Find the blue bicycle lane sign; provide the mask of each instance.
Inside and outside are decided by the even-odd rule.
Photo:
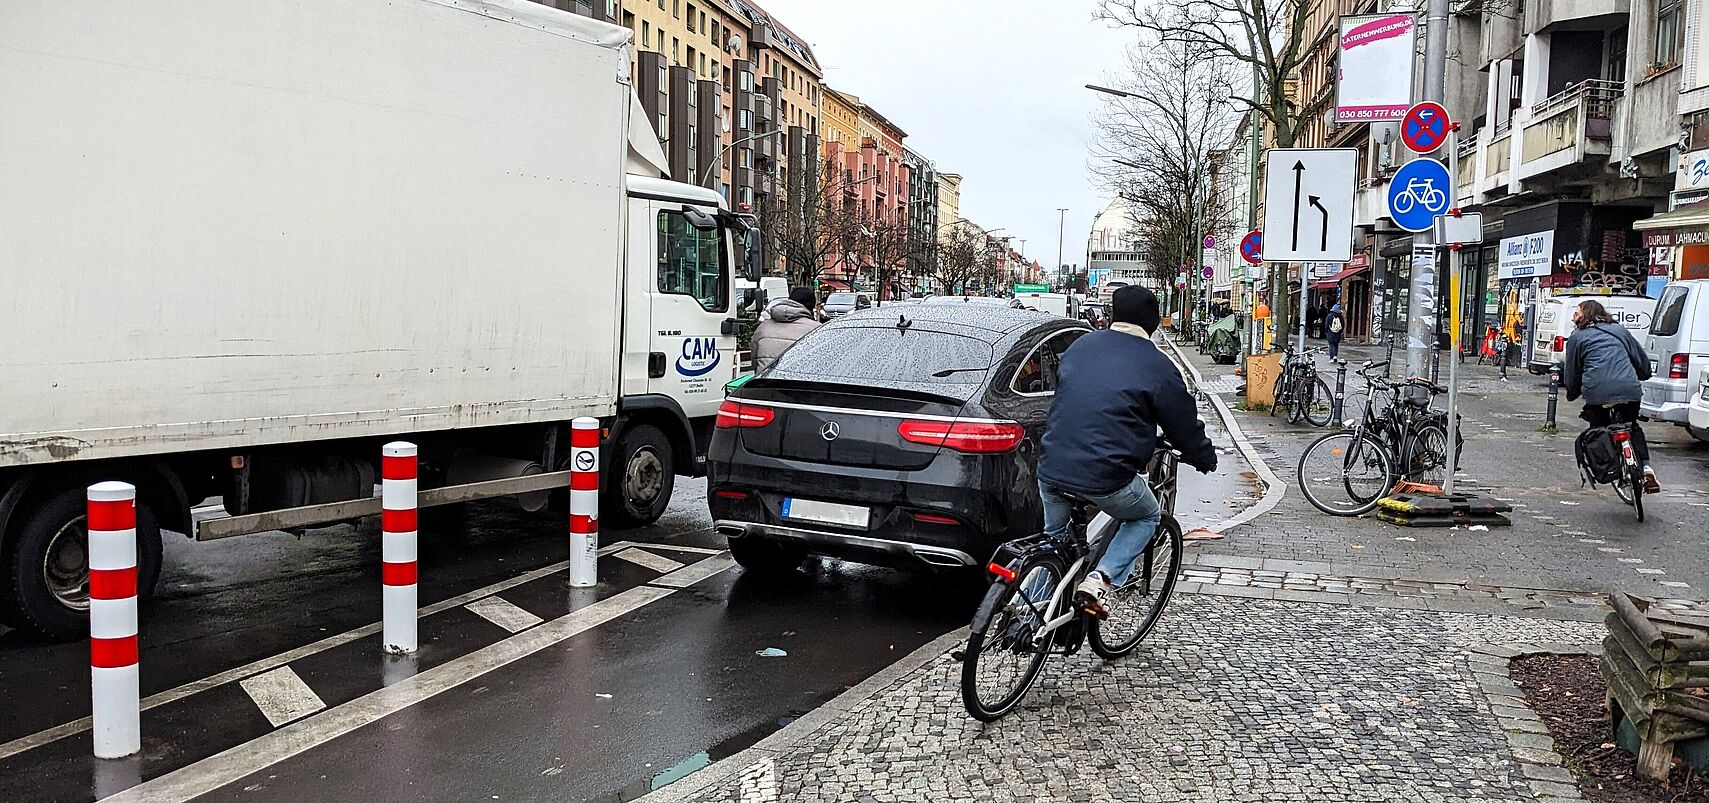
[[[1436,217],[1446,213],[1450,206],[1450,192],[1452,187],[1448,170],[1440,160],[1426,158],[1418,158],[1404,164],[1391,179],[1388,189],[1387,200],[1390,216],[1396,225],[1407,231],[1418,232],[1430,230]]]

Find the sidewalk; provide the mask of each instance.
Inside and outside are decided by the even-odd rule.
[[[1599,625],[1534,619],[1191,595],[1177,596],[1158,629],[1137,652],[1110,663],[1087,653],[1052,661],[1021,707],[1002,721],[983,726],[965,715],[959,696],[959,665],[944,654],[963,637],[958,632],[927,646],[900,666],[740,754],[643,799],[649,803],[800,801],[1259,801],[1293,803],[1328,801],[1579,801],[1539,722],[1505,677],[1505,657],[1519,653],[1586,650],[1601,636]]]
[[[1285,497],[1271,513],[1245,527],[1232,529],[1225,540],[1203,544],[1188,557],[1205,568],[1343,575],[1378,580],[1405,579],[1472,590],[1472,598],[1501,598],[1505,589],[1539,590],[1522,607],[1572,606],[1571,598],[1622,590],[1680,603],[1709,598],[1709,448],[1672,426],[1646,425],[1665,491],[1646,500],[1647,521],[1639,525],[1609,488],[1581,488],[1572,454],[1572,439],[1583,426],[1576,417],[1579,405],[1559,401],[1559,435],[1540,433],[1546,407],[1547,379],[1517,370],[1501,381],[1494,367],[1466,362],[1460,370],[1464,440],[1461,487],[1513,503],[1512,526],[1486,530],[1400,528],[1369,518],[1346,519],[1324,515],[1305,502],[1297,487],[1297,456],[1325,430],[1293,425],[1264,413],[1235,411],[1237,423],[1285,486]],[[1216,365],[1188,345],[1179,350],[1203,376],[1205,389],[1235,404],[1233,367]],[[1355,347],[1342,350],[1354,363],[1368,355],[1382,360],[1382,350]],[[1363,392],[1363,386],[1349,370],[1347,393]],[[1333,387],[1333,371],[1324,378]]]

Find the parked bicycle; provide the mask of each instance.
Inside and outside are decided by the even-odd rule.
[[[1099,561],[1119,523],[1084,499],[1076,505],[1069,539],[1058,539],[1044,533],[1002,544],[987,567],[994,581],[973,618],[967,647],[953,657],[962,662],[961,693],[967,712],[980,721],[994,721],[1013,710],[1039,675],[1049,654],[1073,655],[1086,642],[1098,656],[1113,660],[1133,650],[1156,625],[1173,591],[1181,570],[1184,548],[1182,532],[1174,517],[1179,454],[1161,446],[1149,466],[1148,477],[1163,513],[1155,535],[1141,553],[1126,583],[1108,594],[1103,604],[1108,615],[1102,619],[1074,604],[1073,590]]]
[[[1581,434],[1575,444],[1575,457],[1584,482],[1594,488],[1598,484],[1610,484],[1624,503],[1632,506],[1638,523],[1645,520],[1643,502],[1645,484],[1643,469],[1637,459],[1632,439],[1632,424],[1616,423],[1605,427],[1590,427]]]
[[[1402,481],[1439,486],[1447,479],[1447,413],[1430,407],[1435,397],[1447,393],[1446,388],[1419,377],[1395,383],[1374,374],[1389,362],[1367,362],[1357,373],[1365,381],[1368,400],[1351,429],[1327,434],[1307,446],[1298,463],[1298,485],[1309,502],[1320,511],[1336,516],[1356,516],[1370,511]],[[1456,437],[1456,454],[1463,450],[1463,437]]]
[[[1275,416],[1280,409],[1288,409],[1288,422],[1296,424],[1303,420],[1315,427],[1328,426],[1333,419],[1334,398],[1326,382],[1318,375],[1312,355],[1323,350],[1309,347],[1297,355],[1290,346],[1285,348],[1283,366],[1273,388],[1270,415]]]

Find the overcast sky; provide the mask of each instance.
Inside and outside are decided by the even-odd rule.
[[[1026,239],[1025,254],[1048,267],[1056,261],[1059,207],[1067,207],[1064,262],[1081,264],[1091,222],[1107,200],[1092,187],[1087,171],[1087,145],[1094,137],[1089,118],[1100,97],[1082,85],[1103,82],[1121,68],[1124,49],[1134,36],[1091,19],[1095,0],[866,0],[857,3],[822,0],[760,0],[761,5],[812,46],[832,86],[860,97],[908,133],[907,144],[936,163],[940,171],[963,174],[962,214],[981,226]]]

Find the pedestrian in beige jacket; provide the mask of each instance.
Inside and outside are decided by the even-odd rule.
[[[760,323],[755,331],[753,339],[753,353],[756,373],[763,372],[793,343],[820,325],[814,316],[815,296],[811,288],[799,287],[790,291],[790,299],[774,305],[769,310],[770,318]]]

